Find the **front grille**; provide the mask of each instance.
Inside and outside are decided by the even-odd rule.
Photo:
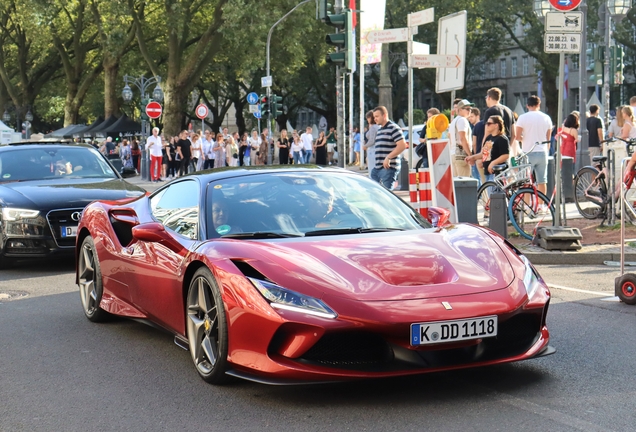
[[[393,351],[384,339],[377,335],[369,333],[359,332],[345,332],[341,333],[334,333],[325,335],[309,350],[302,357],[303,360],[310,362],[333,367],[359,369],[389,364],[393,359]]]
[[[59,247],[75,247],[76,237],[62,237],[61,231],[61,227],[66,227],[77,226],[79,222],[72,220],[71,215],[76,212],[83,212],[82,208],[77,208],[73,209],[51,210],[46,216],[54,238]]]
[[[5,245],[5,254],[23,254],[28,255],[39,254],[43,254],[47,252],[47,248],[45,240],[23,239],[8,239]]]

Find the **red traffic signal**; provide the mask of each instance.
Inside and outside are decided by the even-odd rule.
[[[269,98],[267,96],[263,95],[262,95],[260,99],[261,104],[268,104],[269,102]]]

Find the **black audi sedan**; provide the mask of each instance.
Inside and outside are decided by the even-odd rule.
[[[113,200],[143,195],[145,190],[124,180],[103,155],[90,145],[45,141],[41,142],[24,142],[0,146],[0,268],[17,259],[51,257],[62,255],[73,256],[77,227],[85,206],[95,200]]]

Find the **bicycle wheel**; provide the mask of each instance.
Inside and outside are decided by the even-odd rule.
[[[575,194],[575,204],[580,214],[587,219],[595,219],[602,216],[605,212],[606,205],[604,202],[607,195],[607,189],[604,178],[596,179],[599,171],[591,167],[583,167],[578,172],[574,180]]]
[[[513,193],[508,203],[508,216],[511,223],[521,236],[529,240],[533,238],[534,231],[538,224],[545,226],[553,226],[555,221],[554,214],[555,210],[553,205],[549,205],[550,201],[544,194],[531,188],[521,188]]]
[[[478,189],[477,196],[477,218],[479,226],[489,226],[490,201],[490,195],[498,186],[495,182],[491,181],[487,181]]]

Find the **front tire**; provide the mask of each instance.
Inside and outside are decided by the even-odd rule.
[[[224,306],[219,289],[213,276],[209,269],[202,266],[194,275],[189,287],[186,303],[187,335],[189,347],[195,367],[200,377],[207,382],[213,384],[223,384],[230,378],[225,373],[228,367],[228,345],[227,324]]]
[[[99,306],[103,293],[103,287],[101,270],[93,238],[89,236],[84,239],[81,246],[78,263],[79,285],[80,296],[85,316],[92,322],[102,322],[107,320],[111,315]]]
[[[550,200],[542,193],[531,188],[521,188],[514,193],[510,198],[508,205],[508,216],[511,223],[521,236],[529,240],[533,239],[535,226],[540,223],[544,225],[553,226],[555,222],[554,212],[555,213],[554,205],[550,205]]]

